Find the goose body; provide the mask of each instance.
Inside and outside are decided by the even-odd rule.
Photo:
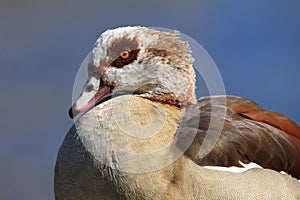
[[[59,150],[55,171],[55,200],[68,199],[146,199],[300,199],[300,184],[296,178],[300,178],[300,127],[289,119],[277,113],[263,110],[256,103],[243,98],[231,96],[213,96],[196,99],[194,93],[194,74],[188,44],[180,40],[176,32],[168,33],[141,27],[126,27],[107,31],[100,36],[93,51],[94,56],[89,65],[89,79],[86,84],[90,89],[84,91],[80,98],[92,94],[93,98],[74,103],[70,114],[76,115],[84,113],[71,128]],[[256,163],[263,168],[254,168],[238,173],[216,170],[213,166],[243,168],[243,163],[248,164],[252,162]],[[96,105],[107,94],[120,92],[125,91],[132,93],[114,97]],[[278,173],[285,170],[286,174]]]

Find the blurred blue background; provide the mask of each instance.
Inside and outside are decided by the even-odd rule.
[[[177,29],[198,41],[211,54],[223,77],[227,93],[252,99],[265,108],[278,111],[290,117],[300,124],[300,76],[300,1],[296,0],[281,1],[277,0],[226,1],[208,0],[188,0],[184,1],[174,0],[129,1],[79,0],[57,0],[49,1],[39,0],[0,1],[0,89],[1,93],[0,108],[1,137],[0,144],[0,200],[44,200],[53,199],[53,172],[57,151],[72,122],[66,114],[71,102],[73,81],[80,64],[92,47],[99,34],[108,28],[129,25],[141,25]]]

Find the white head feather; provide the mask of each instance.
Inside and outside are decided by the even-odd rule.
[[[110,84],[114,85],[114,92],[121,91],[128,91],[138,93],[142,96],[171,103],[186,104],[195,102],[195,97],[194,93],[195,87],[195,77],[193,69],[191,65],[193,61],[188,43],[180,40],[179,33],[175,31],[171,32],[163,32],[148,28],[142,27],[122,27],[116,29],[108,30],[101,34],[97,41],[93,50],[93,59],[92,64],[101,69],[102,78],[106,84]],[[138,56],[133,62],[126,65],[121,68],[114,67],[109,64],[117,57],[111,57],[108,52],[113,48],[119,45],[115,44],[125,40],[137,44],[136,48],[139,49]],[[115,51],[122,51],[125,49],[113,49]]]

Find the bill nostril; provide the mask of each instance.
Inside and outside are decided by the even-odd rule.
[[[93,88],[93,85],[88,85],[85,90],[85,92],[91,92]]]

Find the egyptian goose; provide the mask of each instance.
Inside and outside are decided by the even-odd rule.
[[[94,200],[99,199],[243,199],[300,199],[300,185],[296,178],[300,179],[300,127],[292,121],[279,113],[264,110],[250,100],[233,96],[212,96],[195,99],[195,76],[192,64],[193,60],[188,43],[181,40],[178,32],[165,32],[143,27],[125,27],[104,31],[97,41],[87,66],[88,80],[80,97],[70,110],[70,116],[79,118],[69,131],[59,151],[55,168],[55,200],[78,199]],[[258,167],[246,170],[242,167],[250,163],[256,163]],[[227,169],[237,168],[244,172],[221,171],[217,167]]]

